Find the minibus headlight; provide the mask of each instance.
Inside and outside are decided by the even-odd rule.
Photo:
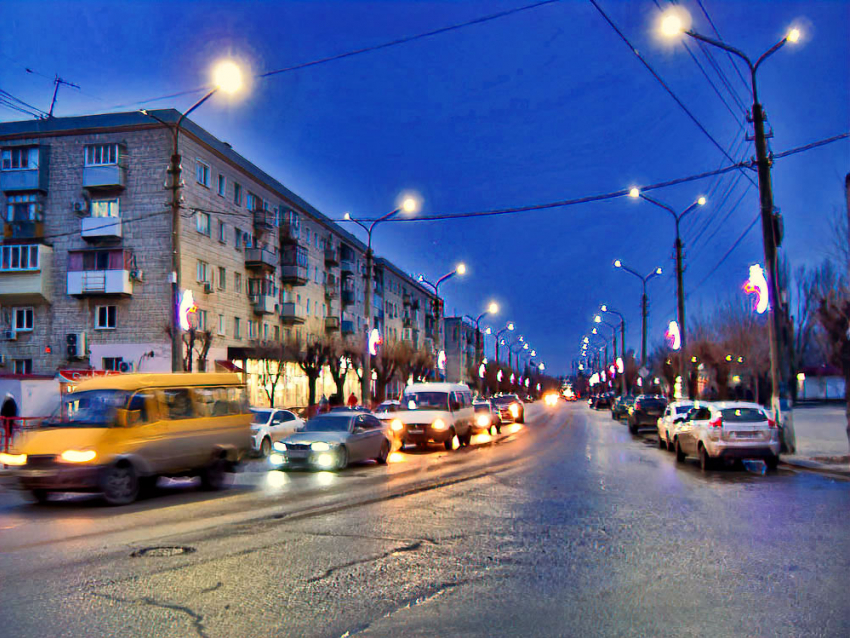
[[[16,454],[0,453],[0,465],[19,466],[25,465],[27,460],[27,454]]]
[[[432,429],[438,431],[442,431],[446,429],[447,428],[446,424],[442,419],[438,418],[432,423]]]
[[[85,463],[91,461],[96,458],[96,452],[92,450],[81,451],[77,450],[65,450],[60,456],[60,461],[71,463]]]

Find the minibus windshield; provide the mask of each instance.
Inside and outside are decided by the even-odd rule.
[[[109,427],[116,426],[116,410],[126,408],[130,393],[122,390],[93,390],[70,393],[64,396],[59,406],[52,416],[44,422],[43,427]]]

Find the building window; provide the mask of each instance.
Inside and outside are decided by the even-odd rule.
[[[205,261],[197,260],[197,282],[204,282],[208,281],[207,277],[208,271],[208,265]]]
[[[14,195],[7,196],[7,210],[6,221],[10,222],[21,221],[36,221],[38,217],[38,202],[36,194],[32,193],[26,193],[28,194]]]
[[[210,214],[198,211],[196,214],[196,231],[207,236],[210,236]]]
[[[242,277],[241,273],[234,273],[234,288],[236,293],[242,293]]]
[[[117,307],[114,305],[109,305],[107,306],[96,306],[95,311],[95,328],[100,330],[107,329],[116,329]]]
[[[263,339],[264,341],[268,341],[269,335],[268,337],[269,333],[268,327],[269,329],[269,324],[264,322],[263,325]]]
[[[210,184],[210,166],[198,159],[196,162],[196,181],[203,186],[209,188]]]
[[[102,144],[87,146],[85,150],[85,166],[113,165],[118,163],[119,157],[119,151],[118,144]]]
[[[14,374],[32,374],[32,359],[14,359]]]
[[[250,211],[254,211],[257,204],[257,196],[250,192],[248,192],[246,196],[246,208]]]
[[[309,247],[311,235],[311,232],[309,228],[307,228],[306,231],[306,243]]]
[[[235,227],[234,232],[235,248],[238,250],[242,250],[242,231]]]
[[[120,371],[120,368],[124,361],[122,357],[102,357],[102,369],[105,371]]]
[[[219,274],[218,283],[218,290],[226,290],[226,267],[218,267]]]
[[[226,244],[226,223],[219,221],[218,224],[218,239],[220,243]]]
[[[234,339],[241,339],[241,322],[239,317],[234,317]]]
[[[221,314],[218,317],[218,335],[224,336],[226,331],[225,315]]]
[[[306,314],[309,316],[311,313],[311,300],[309,299],[307,299],[306,306]]]
[[[207,318],[207,310],[197,310],[195,314],[196,315],[197,329],[200,330],[207,330],[208,325]]]
[[[217,188],[217,192],[219,196],[224,197],[226,192],[226,179],[224,175],[219,174],[218,177]]]
[[[281,221],[281,207],[276,207],[274,210],[274,226],[276,227],[280,227]]]
[[[21,271],[25,270],[36,271],[39,269],[38,258],[38,245],[23,245],[21,246],[2,246],[2,261],[0,261],[0,271]]]
[[[233,203],[238,206],[242,206],[242,186],[238,183],[234,183],[234,194]]]
[[[106,199],[92,200],[91,205],[91,217],[96,217],[100,218],[109,217],[119,217],[119,202],[118,198],[113,198],[111,199]]]
[[[34,169],[38,169],[38,147],[18,147],[14,148],[7,148],[2,150],[2,170],[13,170]]]
[[[274,341],[279,342],[280,340],[280,326],[275,324],[274,329]]]
[[[257,338],[257,322],[253,320],[248,320],[248,338],[252,340]]]
[[[22,307],[13,309],[14,322],[13,327],[16,332],[33,331],[34,315],[33,307]]]

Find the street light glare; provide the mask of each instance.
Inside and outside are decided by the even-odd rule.
[[[794,43],[798,42],[801,34],[799,29],[793,27],[789,32],[786,38],[789,42]]]
[[[704,206],[705,205],[707,201],[705,197],[700,197],[697,202],[700,206]]]
[[[409,213],[413,213],[417,211],[418,205],[416,200],[412,197],[407,197],[403,200],[401,208],[404,212]]]
[[[594,322],[596,323],[600,323],[602,320],[601,316],[597,314],[594,318]]]
[[[242,73],[239,67],[233,61],[223,61],[216,65],[213,73],[214,83],[218,89],[230,94],[234,93],[240,90],[243,86]]]
[[[640,192],[638,188],[634,187],[632,187],[629,192],[629,197],[633,198],[637,198],[640,196]]]
[[[614,267],[619,268],[623,267],[622,266],[622,264],[620,260],[619,259],[614,261]]]
[[[512,322],[507,324],[507,327],[509,331],[513,331],[515,329],[514,322],[513,324]]]
[[[499,307],[497,303],[493,302],[491,302],[488,307],[488,313],[493,314],[494,314],[498,313]]]
[[[456,272],[461,275],[465,274],[466,272],[466,267],[464,263],[460,263],[456,268]]]
[[[661,22],[661,31],[663,35],[670,37],[678,35],[683,31],[683,28],[681,18],[677,15],[671,14],[664,17]]]
[[[603,304],[600,308],[602,312],[607,312],[607,305]]]
[[[658,267],[655,272],[657,275],[661,275],[662,273],[662,268],[660,267]]]

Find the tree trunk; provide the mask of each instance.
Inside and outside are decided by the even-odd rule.
[[[314,406],[316,402],[316,385],[319,375],[319,370],[315,369],[310,370],[305,372],[308,379],[308,408]]]

